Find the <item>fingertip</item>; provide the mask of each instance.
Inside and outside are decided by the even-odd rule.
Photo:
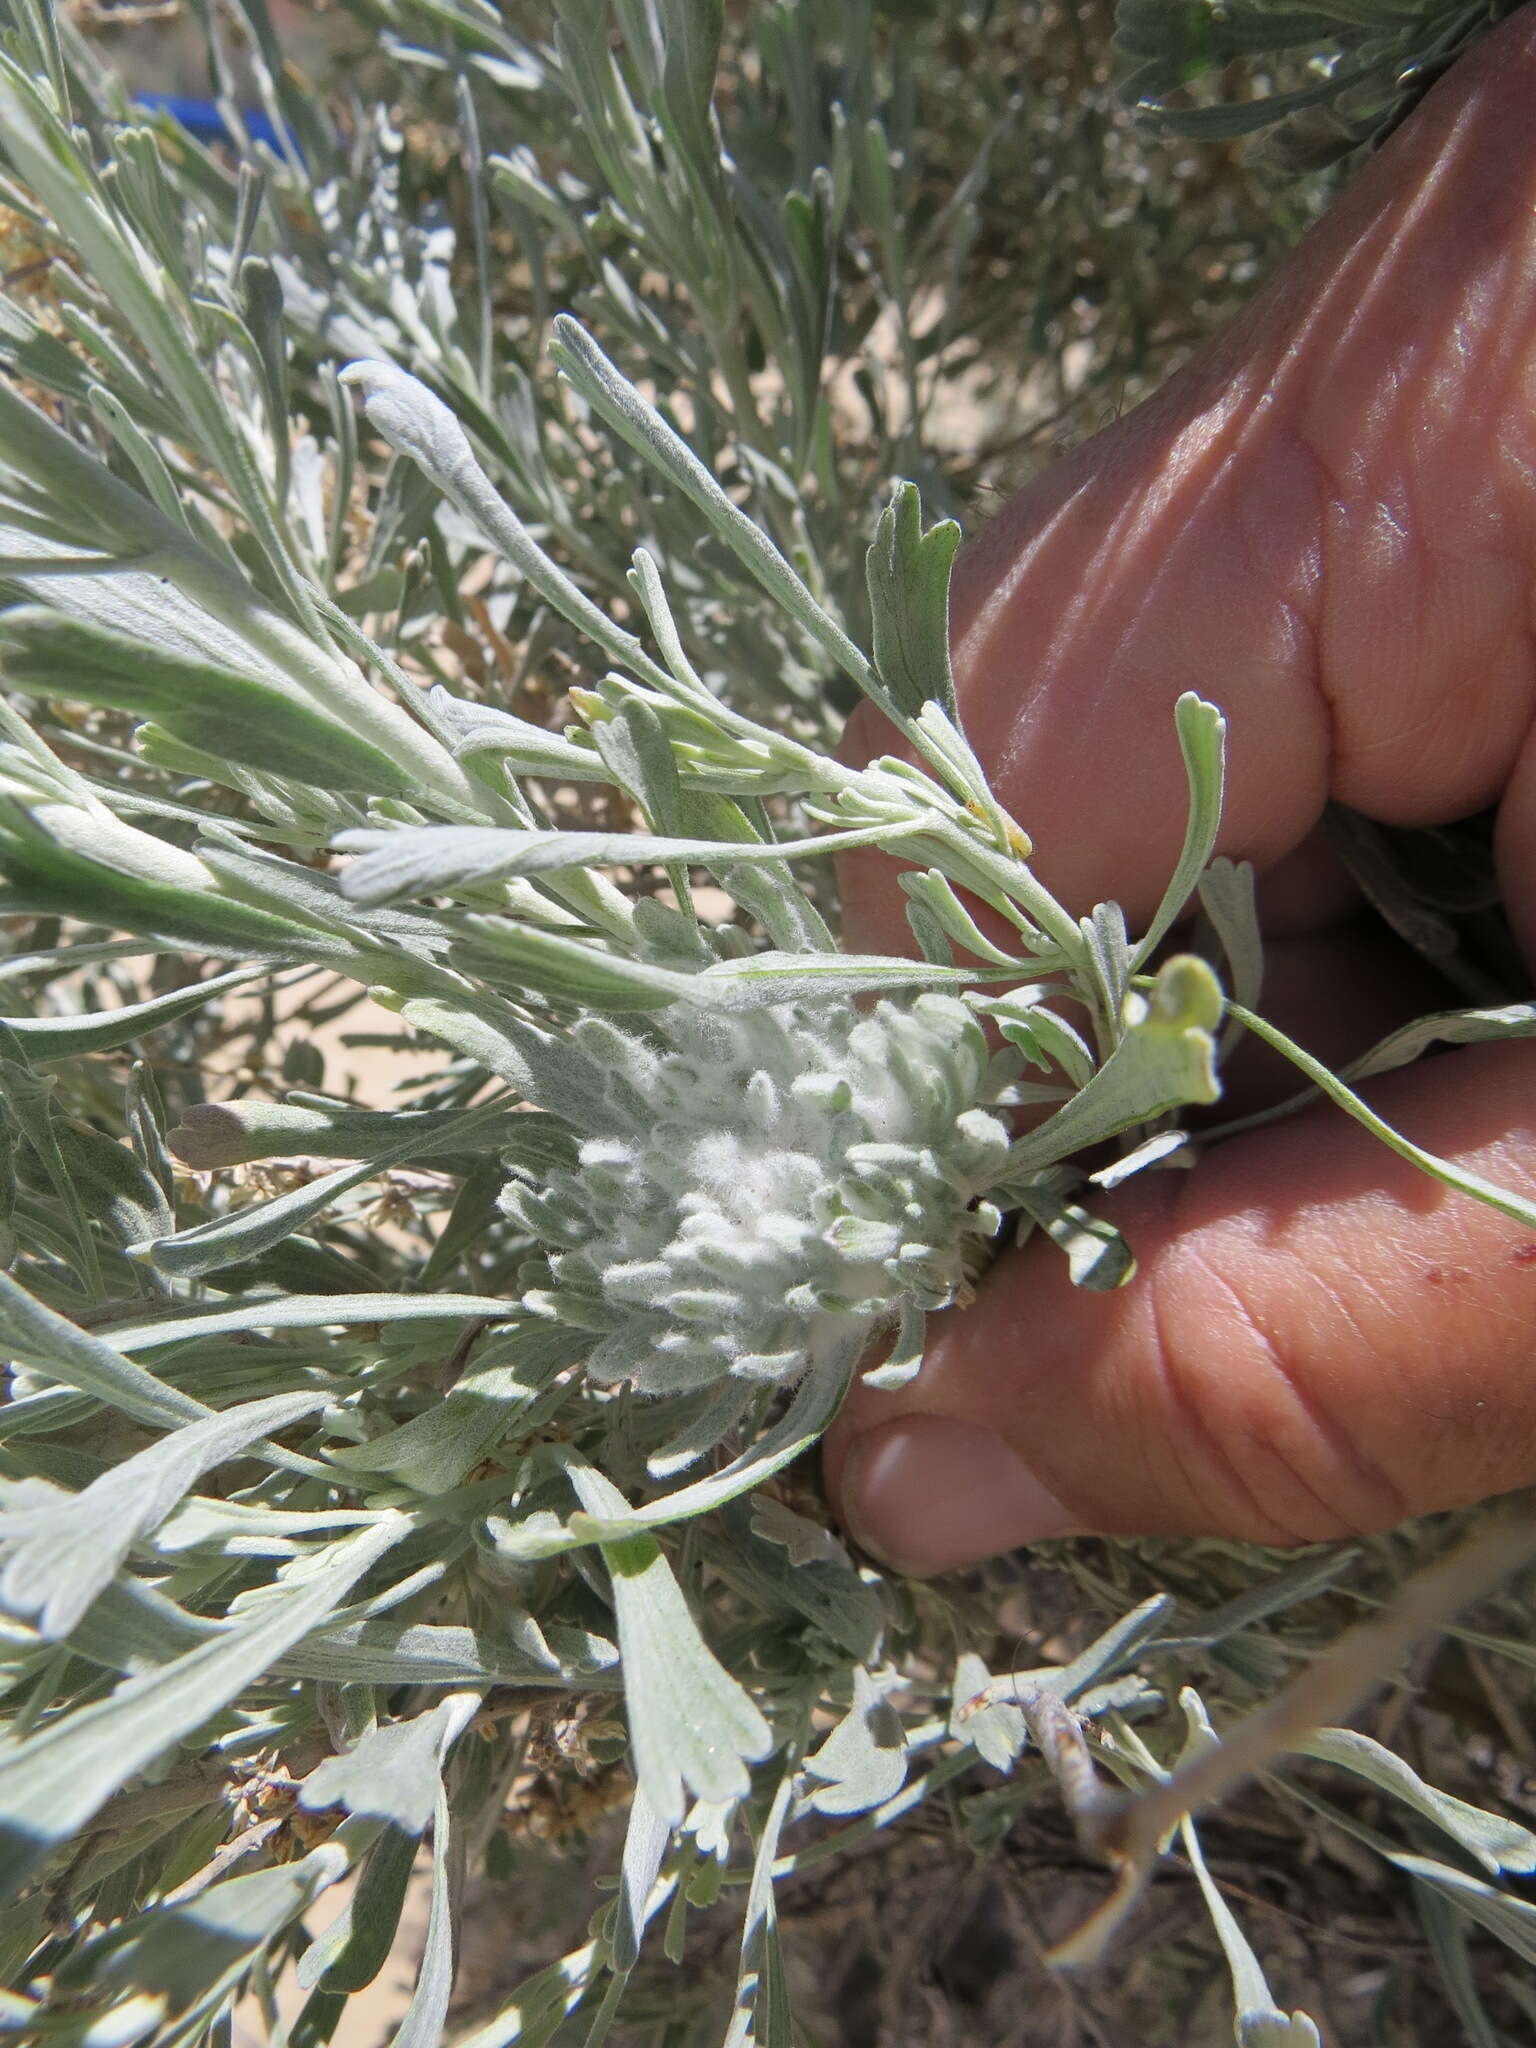
[[[1075,1532],[1077,1525],[1073,1516],[998,1434],[951,1416],[919,1414],[899,1418],[852,1439],[840,1464],[839,1499],[845,1528],[860,1547],[909,1576],[928,1576],[968,1566],[1000,1552]]]

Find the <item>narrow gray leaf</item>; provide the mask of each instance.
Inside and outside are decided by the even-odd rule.
[[[324,1389],[254,1401],[189,1424],[102,1474],[80,1493],[0,1515],[0,1609],[34,1624],[43,1636],[56,1640],[67,1636],[140,1538],[159,1526],[200,1475],[326,1404],[329,1395]]]

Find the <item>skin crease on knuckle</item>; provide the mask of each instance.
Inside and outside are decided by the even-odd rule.
[[[1328,794],[1388,824],[1444,823],[1501,799],[1495,851],[1515,936],[1536,957],[1536,215],[1536,6],[1530,6],[1455,69],[1228,334],[1139,411],[1037,481],[959,558],[954,618],[957,681],[968,728],[1005,801],[1038,842],[1037,872],[1074,909],[1108,896],[1145,917],[1178,848],[1173,699],[1192,686],[1229,713],[1232,769],[1220,850],[1286,877],[1284,927],[1314,936],[1348,910],[1314,830]],[[857,1391],[828,1451],[833,1491],[855,1433],[924,1412],[998,1431],[1083,1527],[1116,1534],[1224,1532],[1270,1543],[1334,1538],[1506,1490],[1536,1477],[1536,1377],[1526,1369],[1536,1311],[1536,1246],[1520,1225],[1424,1177],[1330,1110],[1214,1150],[1188,1180],[1158,1175],[1103,1204],[1143,1259],[1138,1282],[1112,1298],[1077,1296],[1047,1248],[1001,1259],[952,1333],[940,1321],[922,1376],[898,1397]],[[1536,1193],[1536,1047],[1509,1045],[1442,1054],[1369,1092],[1416,1141],[1523,1193]],[[887,871],[868,858],[844,867],[850,942],[908,949],[901,902]],[[890,730],[869,711],[850,723],[850,758],[893,747]]]
[[[1411,1512],[1461,1505],[1527,1480],[1536,1436],[1536,1392],[1526,1365],[1536,1321],[1536,1248],[1521,1225],[1422,1179],[1403,1161],[1372,1183],[1365,1135],[1320,1123],[1267,1162],[1262,1201],[1245,1192],[1241,1157],[1204,1187],[1201,1176],[1186,1181],[1166,1247],[1152,1274],[1163,1367],[1219,1452],[1214,1468],[1238,1475],[1256,1507],[1292,1541],[1310,1541],[1389,1528]],[[1482,1130],[1482,1142],[1460,1148],[1463,1164],[1528,1195],[1536,1186],[1536,1114],[1531,1106],[1532,1049],[1509,1045],[1439,1058],[1435,1101],[1405,1077],[1383,1095],[1421,1133]],[[1245,1348],[1240,1356],[1213,1349],[1199,1334],[1218,1320]],[[1229,1511],[1214,1525],[1273,1541]]]

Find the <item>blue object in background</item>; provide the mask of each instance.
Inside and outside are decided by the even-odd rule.
[[[168,113],[200,141],[234,145],[234,140],[216,104],[210,100],[191,96],[159,93],[140,93],[135,96],[135,105],[148,113]],[[265,110],[248,108],[242,110],[242,117],[252,140],[266,143],[277,152],[281,147],[276,129]]]

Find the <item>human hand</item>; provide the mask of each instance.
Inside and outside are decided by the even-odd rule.
[[[1327,799],[1394,826],[1444,823],[1498,803],[1495,852],[1508,915],[1529,963],[1536,958],[1536,8],[1526,6],[1463,60],[1360,176],[1236,324],[1149,402],[1028,487],[959,560],[955,594],[955,667],[965,725],[1005,804],[1039,844],[1038,873],[1074,912],[1111,897],[1144,923],[1176,856],[1182,823],[1172,705],[1189,688],[1219,703],[1230,720],[1229,797],[1218,850],[1258,866],[1267,942],[1265,1009],[1326,1057],[1350,1056],[1406,1012],[1352,918],[1358,901],[1317,832]],[[1053,1246],[1002,1255],[969,1308],[933,1322],[923,1372],[898,1393],[857,1386],[827,1443],[828,1484],[852,1532],[900,1567],[931,1573],[1068,1531],[1219,1534],[1271,1544],[1336,1538],[1536,1481],[1536,1243],[1518,1224],[1424,1177],[1326,1105],[1214,1148],[1192,1173],[1149,1173],[1095,1207],[1122,1227],[1140,1263],[1132,1284],[1107,1296],[1074,1289]],[[1536,1046],[1508,1043],[1452,1052],[1380,1082],[1369,1098],[1416,1142],[1526,1196],[1536,1195]],[[858,949],[904,950],[910,942],[888,862],[853,855],[843,865],[848,939]],[[896,749],[890,729],[865,708],[849,729],[857,758]]]

